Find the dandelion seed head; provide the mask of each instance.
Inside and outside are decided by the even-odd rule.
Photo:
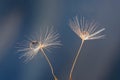
[[[35,37],[35,36],[28,41],[27,40],[27,45],[26,45],[17,51],[24,52],[24,55],[21,56],[22,59],[22,57],[26,57],[26,58],[25,62],[30,60],[34,58],[35,54],[36,56],[38,52],[39,54],[39,50],[40,52],[42,48],[42,50],[48,50],[49,52],[50,49],[58,46],[61,45],[60,41],[58,40],[59,36],[59,34],[54,31],[53,28],[54,27],[48,28],[48,27],[45,29],[41,29],[40,33],[36,35],[38,36]]]
[[[87,40],[89,35],[90,34],[86,31],[84,31],[83,30],[82,35],[80,35],[81,38],[85,40]]]
[[[71,20],[69,24],[72,30],[83,40],[88,40],[99,39],[104,37],[104,35],[99,34],[106,29],[105,28],[99,29],[101,30],[96,30],[96,29],[99,25],[97,23],[93,22],[88,22],[88,21],[84,19],[84,17],[79,21],[77,17],[76,17],[72,20]]]

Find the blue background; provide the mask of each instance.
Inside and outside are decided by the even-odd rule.
[[[73,73],[73,80],[120,80],[120,40],[120,4],[119,6],[120,1],[118,0],[0,0],[0,80],[53,80],[53,77],[50,70],[49,66],[45,59],[43,55],[39,54],[34,57],[34,59],[27,63],[28,64],[23,63],[23,59],[19,59],[21,53],[17,53],[17,48],[15,47],[19,45],[17,43],[27,39],[26,36],[29,38],[31,35],[34,37],[33,33],[39,32],[40,28],[40,27],[49,26],[54,26],[60,34],[60,39],[62,44],[63,44],[60,48],[54,49],[53,49],[51,53],[46,52],[53,65],[55,72],[56,76],[61,80],[68,80],[69,73],[72,63],[73,60],[80,45],[81,41],[77,35],[70,29],[69,24],[69,20],[76,16],[79,18],[82,16],[89,20],[95,20],[99,23],[101,24],[101,28],[105,27],[107,29],[103,32],[106,36],[105,39],[99,40],[86,41],[82,49],[81,53],[82,53],[79,57],[77,64]]]

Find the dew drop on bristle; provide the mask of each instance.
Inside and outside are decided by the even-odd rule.
[[[39,45],[39,42],[37,41],[32,41],[30,44],[30,48],[32,49],[36,49]]]

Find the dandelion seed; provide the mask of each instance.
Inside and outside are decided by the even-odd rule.
[[[25,63],[26,62],[32,60],[34,57],[36,55],[40,52],[43,54],[48,63],[50,67],[55,80],[57,80],[57,77],[55,76],[53,68],[51,63],[49,59],[45,53],[45,50],[48,50],[49,52],[50,49],[58,46],[61,45],[60,41],[58,40],[59,36],[59,34],[54,31],[53,28],[54,27],[50,28],[43,29],[40,31],[40,35],[33,39],[29,39],[29,41],[27,41],[27,43],[28,45],[24,47],[23,48],[18,50],[18,51],[23,52],[24,52],[24,55],[20,56],[22,57],[26,57]]]
[[[98,34],[105,30],[105,28],[99,29],[101,30],[96,31],[96,29],[99,25],[97,23],[93,22],[89,22],[84,20],[84,16],[80,21],[81,22],[79,22],[77,17],[75,17],[73,21],[70,21],[70,26],[73,31],[83,40],[88,40],[99,39],[104,37],[104,35],[100,35]]]
[[[93,22],[89,22],[84,20],[84,16],[80,21],[80,23],[77,17],[76,16],[73,20],[73,22],[71,19],[69,26],[70,24],[71,29],[82,39],[82,42],[79,49],[78,50],[77,54],[73,62],[69,77],[69,80],[72,80],[72,75],[74,68],[75,65],[79,55],[82,47],[85,40],[90,40],[103,38],[104,36],[105,35],[100,35],[101,32],[105,30],[105,28],[99,29],[101,30],[96,31],[97,26],[98,27],[97,23]]]

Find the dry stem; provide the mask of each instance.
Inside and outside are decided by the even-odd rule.
[[[72,80],[72,74],[77,60],[79,55],[84,42],[84,40],[82,40],[82,42],[78,51],[73,63],[72,66],[69,77],[69,80]]]
[[[42,48],[40,49],[48,63],[51,69],[53,77],[54,77],[54,80],[58,80],[54,73],[54,71],[51,63],[49,59]]]

